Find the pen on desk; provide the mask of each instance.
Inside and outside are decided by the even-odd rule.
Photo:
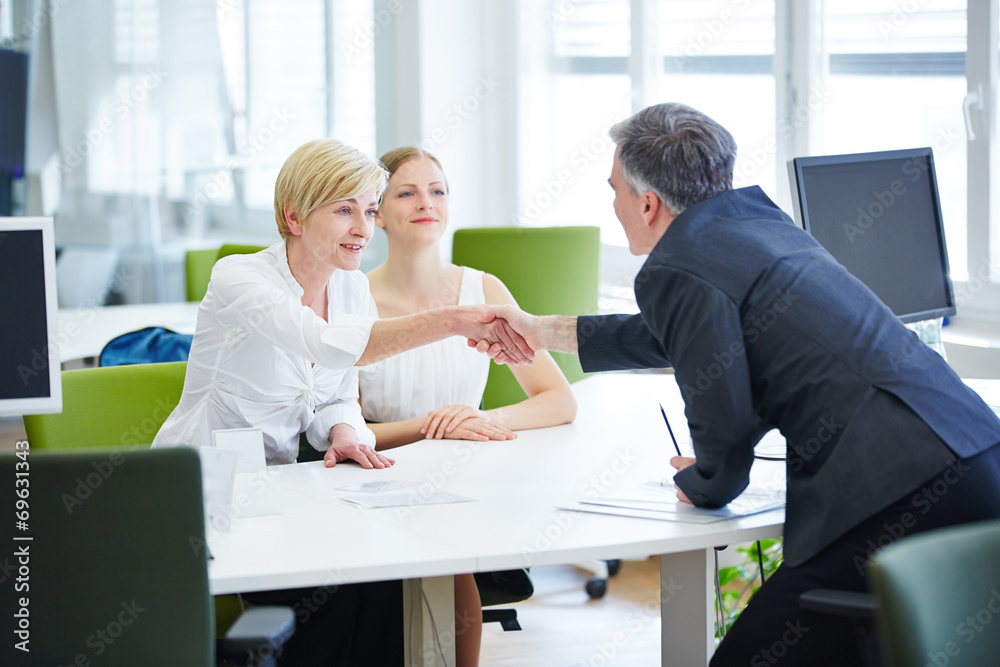
[[[678,456],[682,456],[678,443],[674,435],[668,419],[664,409],[661,402],[660,407],[661,414],[666,425],[672,441]]]

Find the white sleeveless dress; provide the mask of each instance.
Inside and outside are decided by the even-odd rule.
[[[360,373],[361,402],[363,417],[370,422],[391,422],[426,416],[430,411],[452,404],[463,404],[479,408],[489,372],[489,357],[468,346],[465,338],[453,336],[437,342],[410,350],[378,362],[367,372]],[[483,272],[463,266],[458,305],[484,304]]]

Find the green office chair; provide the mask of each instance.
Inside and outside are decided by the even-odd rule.
[[[212,268],[218,256],[218,248],[188,250],[185,256],[186,301],[200,302],[204,298],[210,278]]]
[[[33,450],[0,455],[0,474],[12,483],[3,484],[3,505],[14,510],[19,499],[25,504],[23,525],[4,520],[3,536],[12,570],[7,582],[11,594],[0,595],[2,614],[14,629],[0,648],[0,664],[68,665],[72,664],[209,666],[216,664],[212,608],[207,569],[205,534],[199,455],[187,447],[158,450],[99,449],[75,452]],[[226,654],[250,659],[248,649],[270,655],[270,664],[294,629],[294,614],[289,607],[256,607],[241,618],[221,644]],[[15,479],[31,480],[21,486]]]
[[[478,269],[494,275],[506,285],[523,310],[536,315],[592,315],[598,312],[599,255],[600,235],[598,227],[577,226],[571,227],[523,228],[516,227],[461,229],[454,233],[452,262]],[[492,364],[483,402],[486,409],[504,406],[524,400],[526,396],[508,367]],[[551,353],[571,384],[585,377],[576,355]]]
[[[1000,654],[1000,633],[995,626],[1000,618],[1000,521],[990,521],[943,529],[907,538],[885,548],[874,557],[868,571],[876,596],[876,622],[889,663],[892,667],[932,664],[966,667],[997,664]]]
[[[63,398],[63,411],[59,414],[27,415],[22,418],[31,449],[75,449],[86,447],[149,445],[161,426],[180,400],[187,362],[170,362],[69,370],[62,372]]]
[[[200,301],[204,298],[210,280],[212,268],[217,260],[233,254],[250,254],[255,253],[266,248],[267,246],[248,244],[223,244],[219,249],[190,250],[185,255],[186,297],[188,301]]]
[[[187,362],[167,362],[70,370],[62,372],[63,412],[58,414],[24,415],[23,420],[28,441],[33,450],[75,450],[88,447],[123,447],[148,446],[181,397]],[[231,595],[216,597],[216,625],[219,632],[225,632],[241,613],[241,606],[237,596]]]
[[[235,254],[252,254],[258,252],[267,248],[267,246],[251,244],[238,244],[228,243],[221,246],[217,254],[216,260]]]

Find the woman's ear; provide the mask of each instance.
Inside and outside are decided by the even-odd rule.
[[[302,235],[302,229],[301,222],[295,209],[288,203],[286,203],[283,208],[283,212],[285,219],[288,224],[289,229],[293,235],[298,236]]]
[[[386,228],[385,223],[380,213],[380,208],[376,210],[374,220],[376,226],[384,229]]]

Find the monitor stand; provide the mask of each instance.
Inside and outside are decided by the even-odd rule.
[[[941,333],[943,324],[943,318],[936,318],[910,323],[905,325],[917,334],[920,340],[940,354],[943,358],[947,359]]]

